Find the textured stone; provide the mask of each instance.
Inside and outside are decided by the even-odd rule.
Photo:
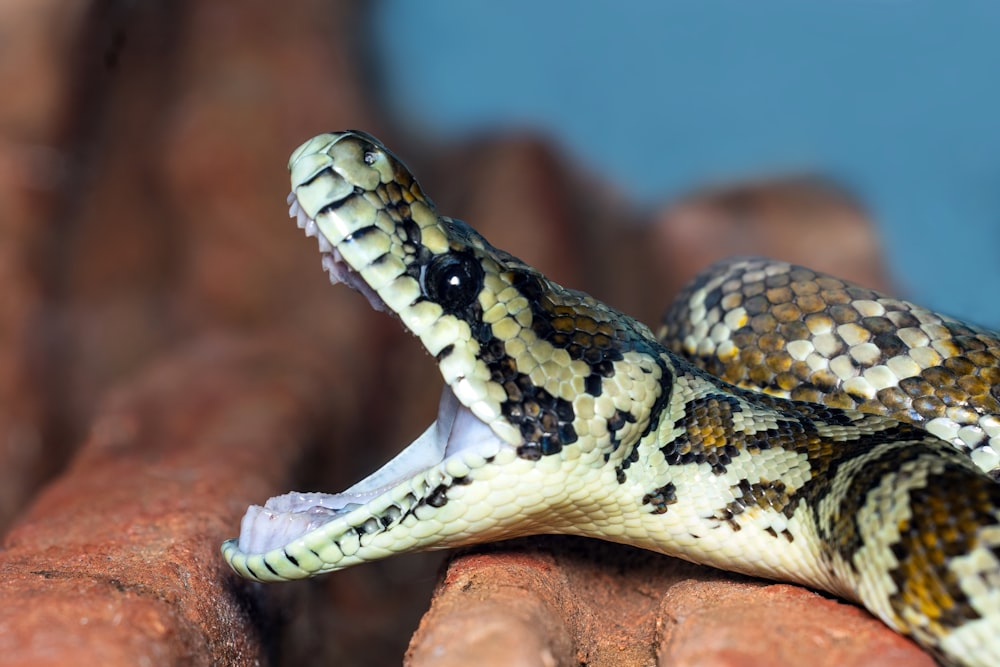
[[[934,665],[933,661],[913,643],[897,635],[861,609],[794,586],[769,584],[628,547],[579,538],[540,537],[475,548],[452,558],[407,653],[407,664],[413,666],[462,664],[469,655],[488,665],[525,665],[576,664],[629,667],[655,664],[664,666],[811,664],[820,667],[839,665]]]
[[[837,667],[843,665],[869,665],[931,667],[936,663],[913,643],[892,632],[862,609],[823,596],[800,587],[760,582],[742,582],[695,573],[692,578],[680,581],[666,591],[658,611],[659,624],[662,630],[657,647],[658,665],[674,667],[712,665],[752,666],[809,664],[813,667]]]
[[[484,552],[455,560],[449,568],[432,604],[432,610],[424,618],[407,655],[408,663],[442,666],[477,664],[485,666],[550,666],[572,664],[575,660],[570,630],[560,607],[564,582],[560,566],[550,555],[526,552],[522,554],[493,554]]]
[[[46,247],[55,241],[59,196],[69,159],[66,150],[73,119],[70,40],[79,27],[85,3],[40,0],[36,2],[0,2],[0,90],[7,91],[0,106],[0,469],[5,473],[0,488],[0,534],[37,486],[57,469],[65,457],[64,443],[57,443],[64,425],[56,407],[45,397],[46,386],[58,369],[58,345],[52,330],[42,328],[53,320],[45,299],[53,286],[53,267],[44,259]]]
[[[323,399],[338,368],[293,338],[249,343],[219,337],[167,358],[109,396],[93,425],[91,435],[69,469],[43,492],[7,537],[0,558],[0,664],[9,665],[259,664],[274,650],[273,615],[248,583],[235,579],[218,555],[219,540],[231,534],[246,504],[287,486],[319,433],[336,431],[357,408],[346,396],[337,413],[324,412]]]

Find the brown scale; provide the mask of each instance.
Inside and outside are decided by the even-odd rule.
[[[893,444],[883,455],[868,461],[850,480],[850,486],[835,497],[836,507],[829,512],[833,523],[828,533],[821,530],[821,537],[836,554],[856,572],[858,567],[853,558],[865,543],[857,522],[857,516],[866,503],[871,491],[877,487],[886,476],[894,474],[902,465],[921,457],[921,442],[932,448],[941,443],[920,432],[900,423],[902,430],[894,429],[869,433],[845,443],[836,443],[826,440],[818,442],[809,453],[812,478],[797,492],[796,500],[805,499],[808,507],[819,507],[819,500],[833,494],[832,484],[841,463],[865,455],[873,447],[887,442]],[[947,449],[946,454],[956,455],[955,450]]]
[[[919,307],[792,264],[785,271],[754,282],[744,282],[744,273],[763,266],[769,260],[752,260],[753,267],[732,270],[723,263],[707,270],[687,286],[664,317],[658,337],[667,347],[728,382],[810,402],[823,401],[837,407],[857,409],[919,424],[938,417],[948,417],[961,424],[976,424],[982,415],[1000,415],[1000,341],[990,332],[936,316]],[[872,398],[844,391],[842,378],[824,367],[814,371],[803,362],[793,362],[785,346],[792,341],[811,339],[811,331],[834,330],[832,358],[849,353],[852,348],[835,333],[837,325],[852,324],[862,328],[862,337],[877,346],[881,356],[873,363],[852,362],[859,371],[910,351],[896,332],[896,328],[919,327],[921,323],[938,320],[950,337],[931,341],[936,352],[945,358],[940,365],[924,369],[919,375],[900,380],[897,387],[880,388]],[[729,274],[721,286],[705,297],[705,307],[725,313],[741,305],[748,315],[745,324],[730,335],[737,352],[726,356],[694,356],[682,343],[696,323],[690,322],[691,297],[706,284],[722,274]],[[859,299],[877,301],[887,310],[882,316],[864,316],[852,303]]]
[[[966,471],[955,467],[947,467],[940,473],[929,476],[926,486],[910,491],[911,518],[899,526],[900,540],[890,547],[899,564],[890,574],[898,590],[890,598],[890,603],[900,616],[905,609],[919,609],[926,617],[925,626],[918,631],[938,638],[944,634],[943,629],[960,627],[965,622],[979,618],[959,584],[953,572],[941,567],[957,556],[970,553],[979,546],[996,554],[1000,551],[1000,543],[982,544],[984,537],[983,527],[998,524],[996,507],[1000,506],[1000,487],[984,478],[969,476]],[[988,588],[993,582],[984,582]]]
[[[963,455],[918,428],[876,415],[839,411],[822,404],[790,404],[774,397],[736,388],[733,395],[708,395],[688,402],[683,408],[683,415],[674,426],[683,430],[682,434],[662,447],[661,451],[669,465],[708,463],[715,474],[723,474],[734,457],[741,452],[756,453],[773,447],[805,454],[809,462],[810,480],[792,492],[779,480],[754,482],[744,480],[733,488],[734,499],[715,518],[740,528],[735,516],[754,506],[781,512],[790,518],[803,502],[815,511],[820,505],[819,499],[830,496],[839,466],[869,452],[873,447],[889,444],[891,449],[899,449],[869,463],[853,477],[850,491],[839,495],[836,528],[823,537],[848,564],[863,543],[855,521],[871,490],[887,475],[895,472],[901,464],[927,453],[928,447],[937,455],[966,463]],[[775,427],[750,433],[736,425],[734,415],[739,411],[750,417],[770,412],[776,419]],[[656,492],[648,496],[655,513],[667,512],[666,504],[656,502]],[[791,540],[791,534],[771,530],[772,536]],[[820,435],[820,428],[830,430],[833,435]],[[837,427],[844,427],[840,437],[835,434]]]
[[[677,503],[676,486],[671,482],[663,486],[658,488],[643,496],[642,503],[652,505],[652,513],[657,514],[663,514],[667,512],[669,505]]]
[[[530,305],[530,328],[539,340],[556,348],[566,350],[572,360],[583,360],[591,368],[591,375],[585,379],[585,390],[595,396],[602,392],[601,378],[611,378],[615,372],[614,363],[621,360],[625,350],[652,348],[644,334],[614,311],[581,293],[559,287],[511,256],[491,248],[495,256],[505,260],[510,268],[502,273],[504,280],[520,291]],[[487,326],[477,336],[481,345],[480,357],[490,370],[491,380],[503,387],[508,399],[501,402],[501,413],[520,431],[525,443],[518,448],[519,456],[532,460],[560,452],[564,446],[575,443],[578,439],[573,424],[575,417],[571,401],[534,385],[529,376],[520,372],[516,359],[507,354],[503,342],[492,338]],[[635,416],[622,412],[622,422],[635,422]],[[608,430],[615,433],[614,419],[608,421]]]
[[[727,523],[734,531],[739,531],[742,527],[735,518],[752,507],[758,507],[779,512],[790,518],[798,504],[783,482],[779,480],[773,481],[764,480],[752,483],[744,479],[732,489],[734,500],[726,505],[714,518]],[[793,542],[793,535],[786,530],[782,530],[780,534],[790,542]],[[770,527],[766,529],[772,536],[777,537],[779,533]]]
[[[528,299],[531,309],[531,328],[539,339],[568,352],[571,359],[584,361],[591,369],[594,378],[608,378],[614,375],[614,362],[620,361],[627,350],[638,350],[656,354],[643,332],[636,329],[634,323],[606,306],[581,293],[559,287],[539,276],[528,273],[511,272],[510,282]],[[587,382],[588,389],[599,393],[599,383],[593,380]]]
[[[756,453],[764,449],[777,448],[799,451],[804,448],[810,452],[823,441],[802,419],[810,416],[808,411],[781,413],[789,408],[770,401],[767,397],[746,392],[744,396],[746,404],[736,397],[723,394],[703,396],[686,403],[674,427],[681,430],[681,434],[660,448],[668,464],[678,465],[707,463],[715,475],[724,474],[733,458],[743,452]],[[735,425],[734,414],[747,411],[748,416],[753,416],[753,404],[765,404],[767,408],[779,411],[777,427],[748,432]]]

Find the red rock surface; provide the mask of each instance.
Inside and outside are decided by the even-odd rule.
[[[818,667],[845,665],[934,665],[933,661],[910,642],[890,632],[863,610],[797,587],[752,580],[628,547],[570,537],[543,537],[478,548],[451,561],[407,653],[408,664],[442,667],[467,664],[537,666],[579,664],[586,665],[736,666],[809,664]]]
[[[42,329],[49,319],[44,303],[53,286],[53,272],[43,256],[45,246],[53,242],[57,229],[53,219],[59,208],[58,192],[65,184],[66,156],[64,151],[73,121],[71,73],[67,65],[72,30],[62,28],[78,24],[79,14],[68,9],[60,21],[56,19],[59,3],[40,0],[36,3],[8,2],[0,6],[0,84],[5,93],[0,108],[0,469],[5,473],[0,488],[0,530],[4,529],[45,477],[54,473],[64,455],[59,446],[53,446],[62,425],[51,402],[43,399],[44,387],[57,371],[50,332]]]
[[[330,289],[311,242],[285,220],[286,156],[300,141],[320,131],[355,126],[374,132],[404,155],[444,212],[467,219],[497,243],[564,281],[652,321],[679,282],[718,253],[764,252],[786,237],[850,228],[848,254],[876,246],[862,210],[836,194],[817,196],[808,187],[766,184],[702,193],[665,208],[654,224],[591,178],[583,177],[540,137],[484,135],[459,146],[435,148],[398,135],[359,78],[365,69],[361,2],[63,3],[41,0],[0,5],[0,83],[9,94],[0,107],[0,527],[17,515],[0,552],[0,665],[269,664],[398,664],[419,621],[406,658],[412,664],[715,664],[740,665],[817,662],[856,664],[865,659],[927,661],[925,656],[860,610],[797,588],[764,584],[620,546],[576,539],[542,538],[471,550],[449,562],[423,621],[440,557],[407,555],[304,583],[261,587],[230,574],[218,554],[220,540],[235,535],[244,506],[292,488],[334,490],[358,479],[419,433],[433,413],[439,379],[415,343],[346,289]],[[884,279],[876,253],[868,253],[851,276]],[[828,268],[811,250],[838,251],[826,241],[790,258]]]
[[[0,559],[0,662],[5,665],[255,664],[272,649],[273,614],[249,585],[229,577],[218,555],[218,536],[230,531],[242,511],[241,499],[262,496],[291,481],[303,447],[319,430],[323,391],[331,384],[325,373],[339,370],[315,353],[289,355],[279,364],[274,352],[298,341],[276,339],[269,345],[219,338],[165,358],[132,382],[123,383],[109,396],[93,424],[92,433],[68,470],[37,497],[28,513],[6,537]],[[274,449],[292,456],[275,460]]]

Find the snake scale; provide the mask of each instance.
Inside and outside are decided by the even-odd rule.
[[[1000,486],[991,478],[997,474],[1000,343],[994,334],[784,262],[746,259],[715,267],[695,280],[670,311],[658,337],[646,326],[583,293],[559,286],[459,221],[439,215],[404,164],[370,134],[348,131],[316,136],[291,155],[290,215],[319,243],[323,266],[334,283],[344,282],[399,319],[435,359],[445,384],[436,420],[423,434],[375,473],[339,494],[289,493],[248,509],[238,538],[224,542],[222,555],[237,573],[262,582],[303,578],[408,551],[437,549],[540,533],[574,534],[625,543],[729,570],[812,586],[861,604],[895,630],[910,636],[946,665],[1000,665]]]

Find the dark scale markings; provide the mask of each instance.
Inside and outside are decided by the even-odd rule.
[[[907,425],[901,424],[883,431],[862,435],[855,439],[826,446],[809,453],[811,477],[796,493],[786,512],[793,512],[801,501],[812,509],[821,539],[826,543],[856,572],[854,556],[863,545],[858,516],[869,495],[879,484],[884,477],[899,470],[900,466],[921,456],[922,442],[927,442],[927,435]],[[871,461],[866,461],[865,465],[852,476],[849,488],[841,492],[836,505],[830,509],[829,521],[824,521],[819,512],[821,501],[832,492],[832,482],[839,477],[841,465],[867,453],[884,442],[896,444]],[[829,522],[829,529],[823,528]]]
[[[752,483],[748,479],[743,479],[731,489],[735,499],[712,518],[727,523],[735,532],[741,530],[741,525],[736,521],[736,517],[753,507],[780,512],[790,519],[797,504],[783,482],[779,480],[771,481],[764,480]],[[764,529],[773,537],[783,536],[788,542],[792,542],[795,537],[786,529],[782,529],[780,533],[772,527]]]
[[[959,513],[984,511],[997,524],[998,493],[986,488],[987,499],[969,509],[958,500],[966,489],[949,487],[943,480],[939,447],[914,431],[830,409],[800,406],[748,394],[717,381],[698,385],[697,374],[648,339],[648,329],[582,294],[562,288],[505,253],[496,250],[461,222],[438,218],[446,246],[432,253],[420,241],[420,230],[407,218],[415,212],[423,225],[434,210],[403,165],[388,155],[393,178],[386,177],[382,146],[362,138],[363,162],[378,166],[381,182],[360,195],[377,208],[379,230],[394,222],[390,251],[419,283],[424,296],[470,328],[459,327],[456,336],[447,339],[457,320],[443,320],[436,354],[446,376],[475,377],[477,394],[462,402],[484,401],[505,420],[503,435],[520,443],[517,454],[536,460],[577,441],[577,432],[604,433],[585,459],[606,457],[600,479],[606,482],[614,465],[619,483],[638,476],[639,460],[653,471],[616,492],[628,494],[629,504],[641,499],[643,514],[677,512],[679,475],[672,465],[692,465],[722,476],[710,480],[733,492],[698,514],[722,530],[761,530],[791,541],[781,518],[812,515],[822,532],[837,534],[830,521],[858,521],[858,508],[887,492],[881,486],[911,467],[897,449],[916,446],[922,454],[904,488],[931,476],[927,489],[909,490],[910,498],[886,496],[902,514],[897,545],[862,544],[868,537],[857,529],[839,544],[820,546],[820,565],[840,569],[840,557],[864,565],[858,552],[885,546],[900,562],[896,583],[917,582],[900,596],[899,609],[920,615],[927,608],[932,621],[961,627],[974,605],[957,595],[948,568],[959,554],[972,554],[978,567],[984,555],[972,541],[993,539],[976,532],[984,522],[981,516],[958,517]],[[853,305],[854,298],[877,302],[878,294],[800,269],[766,270],[750,261],[751,273],[717,282],[696,307],[716,320],[736,306],[744,312],[726,321],[755,347],[734,361],[749,379],[803,400],[820,400],[823,387],[837,379],[782,350],[789,341],[807,340],[811,331],[847,323],[864,328],[883,353],[904,354],[904,342],[920,334],[895,335],[893,306]],[[926,404],[925,419],[951,407],[960,382],[976,385],[975,398],[995,401],[1000,382],[963,368],[982,347],[958,344],[963,357],[919,378],[942,391],[929,397],[911,395],[899,382],[888,397],[902,411]],[[448,491],[469,480],[457,479],[425,489],[404,514],[416,508],[453,507],[461,494]],[[519,308],[509,297],[518,289],[526,305],[495,329],[519,340],[497,340],[493,325],[484,323],[481,303]],[[840,407],[862,405],[865,398],[830,384]],[[944,578],[943,592],[929,602],[920,575]],[[833,332],[838,354],[847,354],[855,336]],[[874,364],[867,349],[846,358],[857,368]],[[359,216],[359,224],[371,223],[365,203],[346,195]],[[559,367],[553,378],[542,375],[568,358],[574,361],[572,379]],[[276,567],[264,562],[272,573],[295,560],[286,554]],[[403,506],[387,510],[381,518],[398,520]],[[683,393],[695,378],[693,393],[670,398],[675,386]],[[686,527],[691,535],[703,532],[704,522]],[[358,230],[347,242],[355,242],[374,228]],[[478,390],[486,377],[491,378],[485,399]],[[462,290],[478,274],[482,287]],[[374,516],[356,530],[369,533]],[[959,503],[955,512],[933,503]],[[739,294],[740,282],[758,281]],[[885,579],[888,566],[880,566],[875,575]],[[929,535],[931,528],[943,529],[945,536]],[[948,533],[960,531],[966,537],[956,540]],[[677,440],[668,446],[656,436]],[[960,333],[975,338],[976,329]],[[950,495],[937,497],[940,486]]]
[[[435,508],[443,507],[448,502],[447,491],[449,487],[444,484],[440,484],[425,498],[424,502],[428,505]]]
[[[674,375],[670,372],[665,363],[657,354],[652,355],[660,369],[661,373],[659,394],[649,410],[650,419],[643,431],[631,439],[625,446],[625,451],[619,464],[615,466],[616,481],[620,484],[624,484],[627,479],[626,471],[639,460],[639,445],[644,442],[658,429],[660,422],[670,398]],[[612,430],[609,423],[609,431],[612,435],[611,446],[604,452],[604,461],[608,462],[621,443]],[[627,413],[630,418],[620,424],[633,423],[638,421],[632,413]],[[651,370],[643,368],[642,372],[649,374]],[[614,420],[618,421],[619,415],[617,411]],[[660,349],[659,353],[668,354],[665,350]]]
[[[408,216],[404,216],[396,226],[396,232],[403,244],[404,249],[411,255],[416,251],[416,247],[421,243],[422,235],[419,225]]]
[[[963,466],[949,465],[938,474],[930,475],[924,485],[908,493],[912,517],[900,526],[900,540],[890,547],[899,564],[889,572],[898,590],[890,596],[890,602],[897,614],[916,605],[930,610],[933,621],[947,628],[958,628],[967,622],[980,618],[951,570],[942,577],[933,576],[939,564],[975,550],[977,537],[983,527],[997,525],[996,508],[1000,502],[1000,487],[985,477],[971,478]],[[986,587],[994,586],[994,582],[983,581]]]
[[[925,423],[938,418],[951,419],[961,428],[968,427],[962,440],[952,439],[959,448],[981,449],[990,439],[980,422],[986,417],[1000,415],[1000,347],[992,333],[964,323],[948,320],[917,306],[801,267],[770,265],[762,260],[751,259],[735,264],[722,263],[705,272],[685,288],[664,317],[659,335],[675,351],[685,350],[684,342],[693,332],[694,298],[703,289],[704,322],[711,324],[742,307],[747,315],[730,337],[739,352],[731,355],[720,346],[702,356],[689,349],[699,366],[732,383],[757,387],[798,400],[860,410],[914,423]],[[811,339],[811,331],[830,330],[821,356],[827,359],[843,356],[841,363],[850,364],[856,375],[900,357],[910,357],[923,368],[917,374],[870,394],[844,387],[842,376],[823,366],[817,367],[792,359],[785,346],[792,341]],[[836,328],[847,324],[874,349],[851,355],[852,348]],[[924,368],[918,361],[927,349],[941,358],[940,364]],[[760,273],[765,266],[774,273],[767,275]]]
[[[660,347],[659,353],[651,355],[661,370],[660,385],[660,392],[650,409],[651,417],[647,426],[628,446],[630,450],[623,457],[622,461],[616,468],[616,479],[619,484],[624,484],[627,478],[626,472],[630,466],[638,460],[639,451],[637,447],[659,428],[661,417],[666,413],[666,409],[671,397],[675,376],[660,355],[674,356]],[[674,359],[675,368],[679,360]],[[605,461],[609,460],[607,455]],[[644,372],[650,372],[644,369]]]
[[[602,392],[601,379],[614,377],[614,363],[623,359],[620,345],[622,337],[610,318],[605,321],[575,315],[579,302],[587,297],[569,290],[557,291],[551,286],[542,284],[546,280],[530,271],[509,271],[511,284],[531,303],[531,327],[537,338],[557,348],[565,349],[572,360],[583,360],[592,370],[585,383],[585,390],[596,396]],[[500,407],[506,418],[520,429],[524,442],[518,449],[518,455],[532,460],[561,451],[563,446],[576,442],[578,437],[572,423],[576,419],[571,400],[553,395],[542,387],[535,386],[528,376],[518,371],[516,360],[506,354],[503,343],[492,338],[480,341],[483,346],[481,356],[491,372],[491,379],[503,386],[508,398]],[[622,415],[622,422],[608,428],[613,432],[636,417]]]
[[[576,442],[578,437],[572,425],[575,415],[572,405],[568,400],[555,396],[532,382],[529,376],[519,371],[515,359],[507,354],[502,340],[492,337],[491,328],[488,339],[484,330],[479,330],[480,357],[490,371],[492,381],[502,386],[508,398],[501,403],[501,412],[508,421],[520,430],[524,442],[518,449],[518,455],[529,460],[538,460],[541,456],[559,453],[563,446]]]
[[[371,225],[362,227],[355,230],[349,234],[343,239],[342,243],[346,243],[361,242],[371,233],[379,232],[379,229],[374,225]]]
[[[614,364],[622,360],[624,351],[636,348],[639,341],[646,342],[635,332],[620,328],[614,323],[615,313],[609,311],[606,318],[598,319],[592,315],[580,315],[580,304],[591,300],[586,295],[569,290],[555,290],[553,285],[543,285],[544,278],[526,271],[517,271],[512,274],[512,283],[530,303],[532,316],[531,327],[537,338],[559,348],[566,350],[572,360],[583,360],[592,371],[587,381],[587,391],[593,395],[600,395],[600,378],[612,378],[615,372]]]
[[[703,304],[706,311],[710,311],[714,308],[720,305],[723,298],[723,291],[721,286],[718,286],[707,293]]]
[[[617,451],[620,444],[620,439],[618,433],[621,430],[628,424],[636,422],[636,417],[630,412],[620,410],[616,410],[613,416],[607,420],[607,426],[611,443],[611,452]]]
[[[928,447],[955,458],[960,455],[919,429],[906,424],[884,421],[879,417],[808,403],[788,403],[769,396],[731,387],[697,369],[691,372],[731,392],[732,396],[710,394],[688,404],[679,423],[685,425],[685,434],[661,449],[669,464],[707,462],[721,475],[733,454],[745,449],[752,452],[772,448],[779,448],[807,454],[811,478],[793,493],[782,487],[743,483],[734,488],[734,494],[744,507],[751,504],[777,509],[790,519],[802,502],[813,510],[817,526],[824,524],[818,513],[821,502],[832,490],[832,481],[838,478],[840,466],[885,443],[897,443],[895,448],[870,462],[854,477],[850,489],[842,493],[837,507],[832,510],[830,534],[821,528],[821,538],[834,545],[834,550],[854,569],[853,556],[863,545],[857,522],[858,514],[869,494],[884,476],[896,471],[901,464],[919,457]],[[713,428],[700,423],[707,419],[712,424],[718,424],[720,419],[729,419],[739,410],[756,408],[776,412],[777,427],[753,434],[742,433],[727,423],[728,440],[719,436]],[[819,435],[817,425],[846,427],[858,430],[852,438],[836,440]],[[738,513],[739,505],[732,504],[716,519],[725,520]],[[834,542],[833,535],[841,535],[841,540]],[[733,402],[735,398],[742,399],[743,405]]]
[[[684,407],[681,417],[676,424],[683,432],[660,449],[669,465],[682,465],[708,463],[714,474],[721,475],[726,472],[726,468],[741,451],[766,449],[770,447],[772,430],[748,435],[734,427],[734,415],[742,412],[743,408],[737,397],[723,394],[712,394],[689,401]],[[776,437],[779,429],[773,429]]]
[[[340,208],[352,200],[352,197],[345,197],[345,198],[337,200],[328,204],[321,208],[317,215],[319,217],[330,213]]]
[[[529,384],[527,395],[522,392],[522,400],[518,402],[507,400],[501,406],[502,412],[507,416],[508,420],[520,429],[524,442],[518,449],[518,454],[524,458],[535,461],[542,456],[559,453],[563,446],[576,442],[578,437],[572,424],[574,413],[571,403],[563,398],[553,396],[545,390]]]
[[[668,512],[668,506],[677,503],[676,488],[672,481],[644,495],[642,499],[642,504],[647,504],[652,505],[652,513],[661,514]]]

